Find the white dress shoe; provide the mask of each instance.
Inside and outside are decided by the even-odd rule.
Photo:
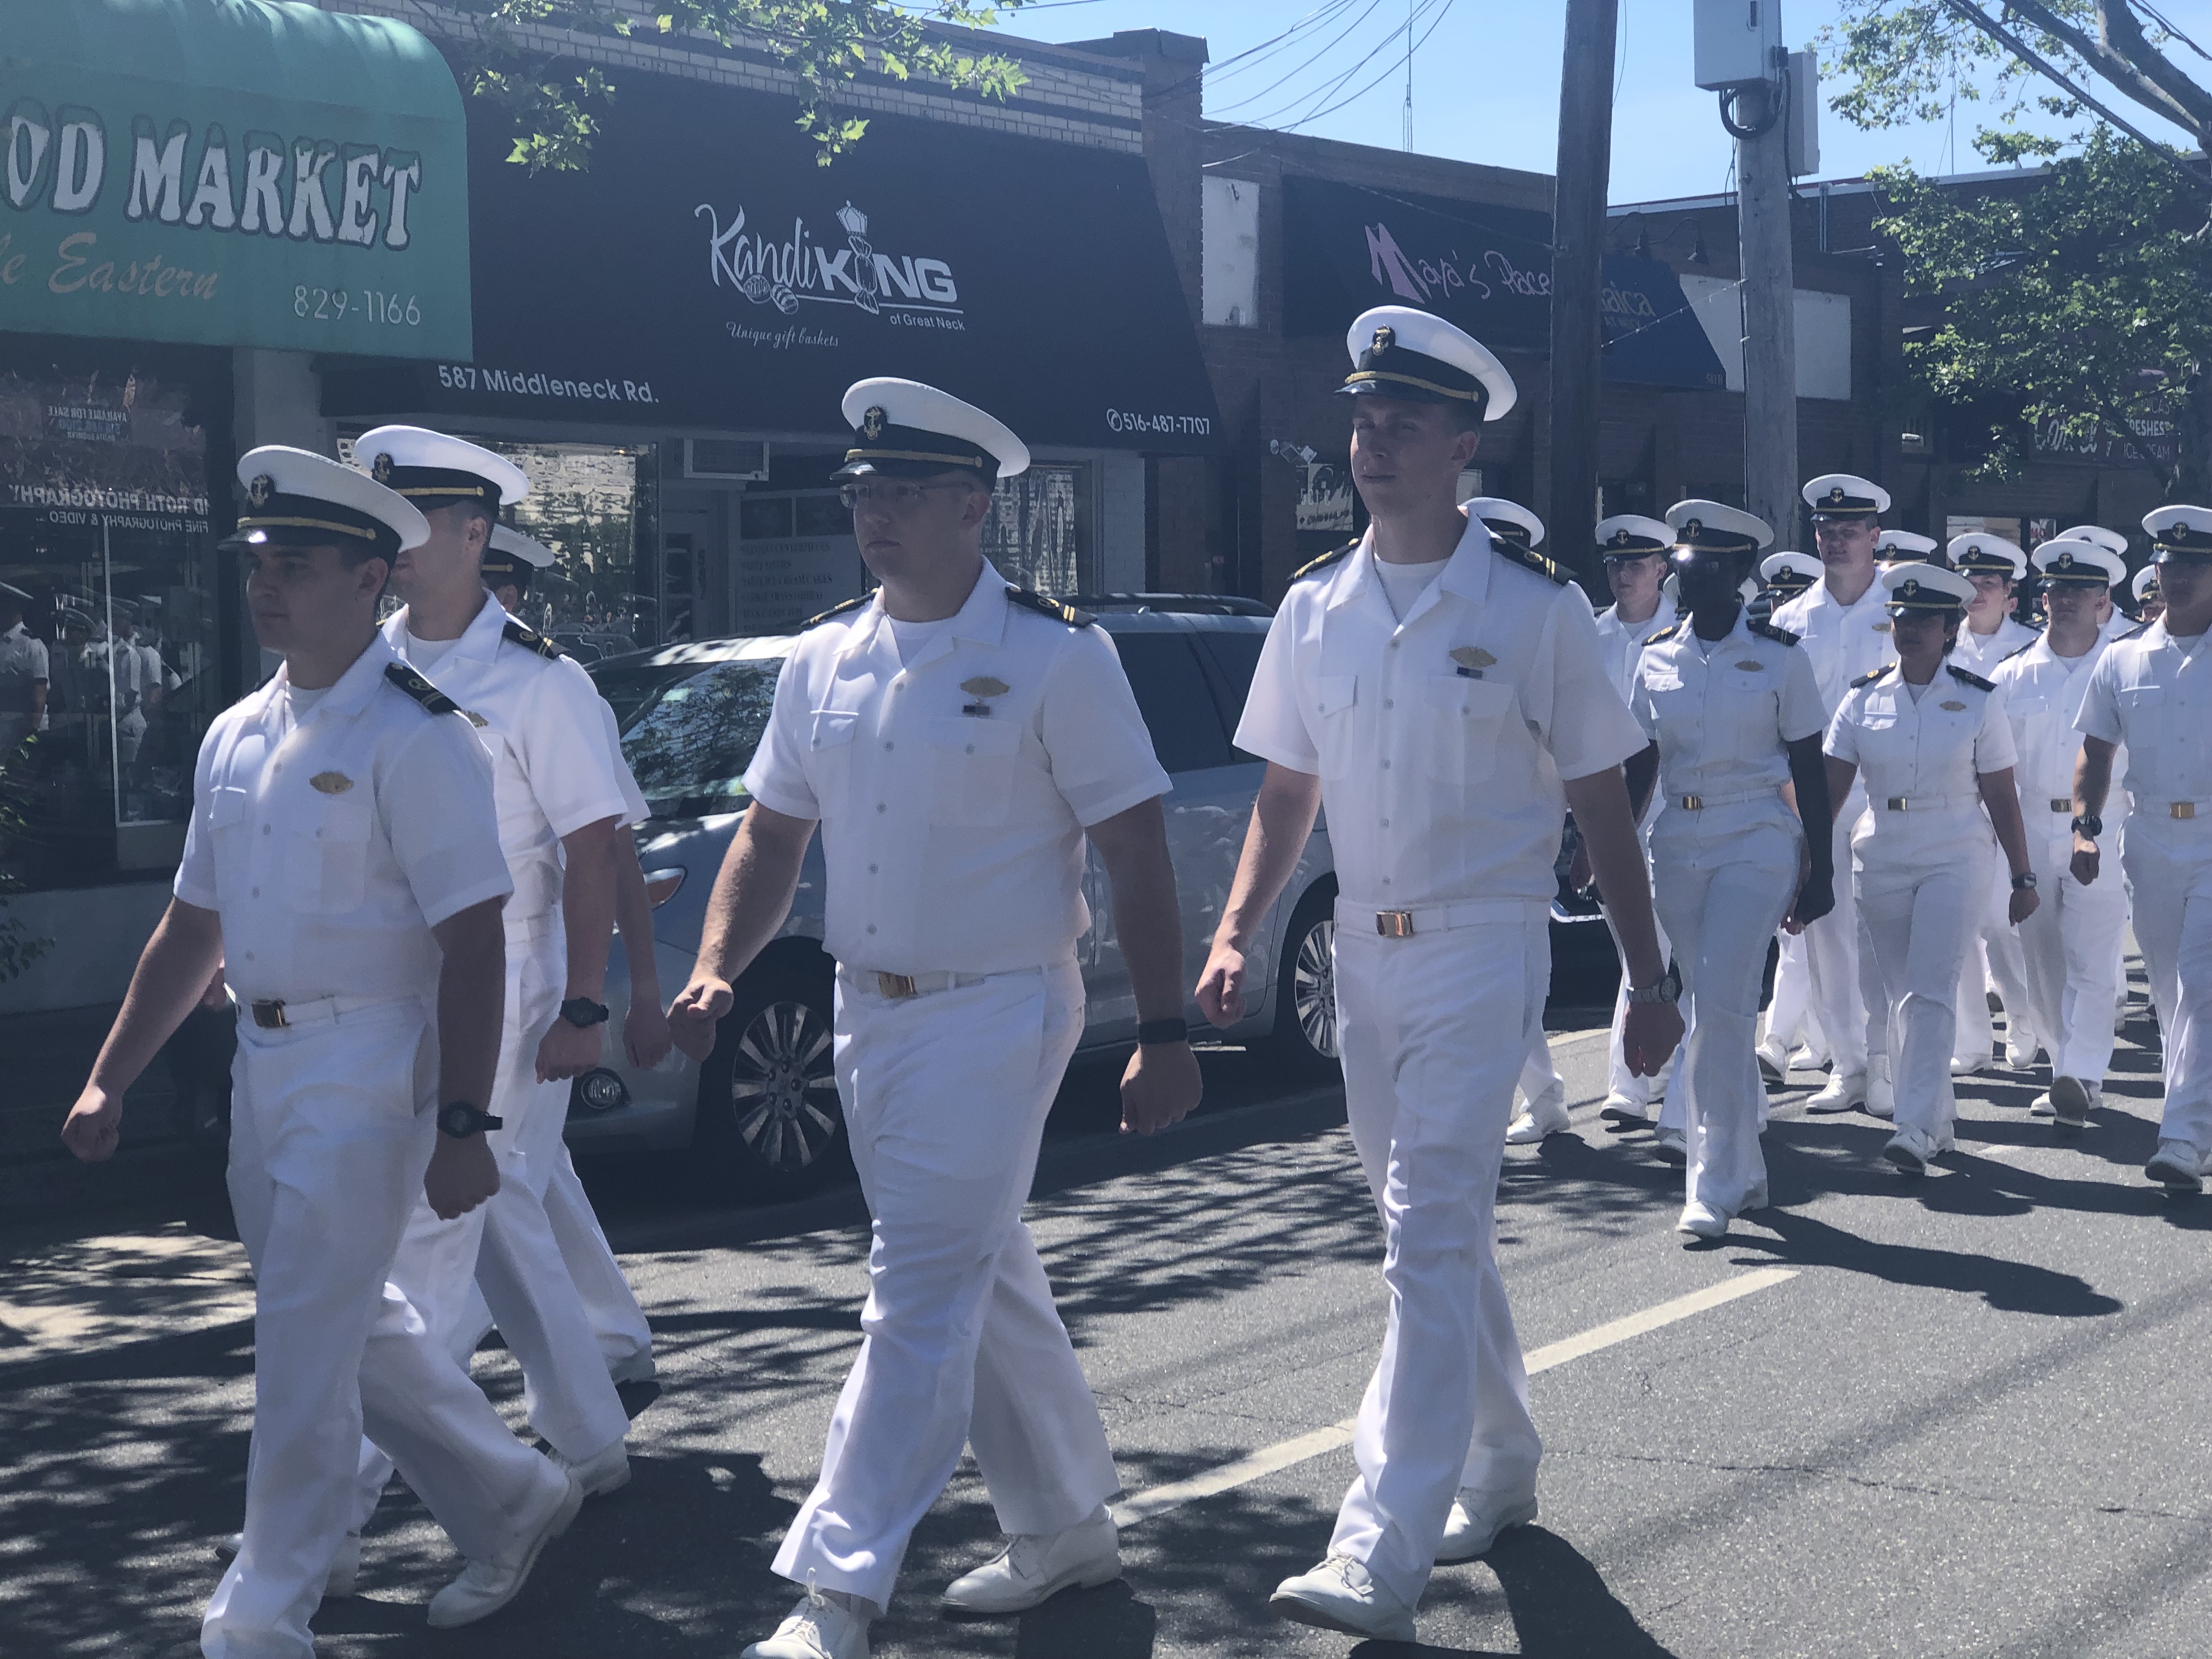
[[[1675,1231],[1705,1239],[1717,1239],[1726,1236],[1731,1218],[1727,1212],[1717,1208],[1700,1200],[1692,1200],[1686,1204],[1676,1224]]]
[[[1832,1056],[1825,1054],[1817,1054],[1808,1046],[1801,1046],[1791,1054],[1786,1070],[1793,1071],[1823,1071],[1830,1069],[1832,1064]]]
[[[1917,1128],[1906,1126],[1899,1127],[1882,1150],[1882,1156],[1909,1175],[1923,1175],[1937,1156],[1951,1149],[1952,1143],[1948,1139],[1940,1141]]]
[[[478,1621],[509,1604],[523,1589],[545,1545],[568,1529],[583,1503],[584,1489],[574,1478],[564,1476],[564,1489],[557,1502],[537,1526],[496,1560],[468,1560],[461,1574],[434,1596],[428,1607],[428,1622],[433,1628],[451,1628]]]
[[[1871,1064],[1866,1079],[1866,1096],[1864,1109],[1869,1115],[1886,1121],[1893,1120],[1895,1113],[1894,1085],[1885,1060]]]
[[[362,1534],[356,1531],[343,1534],[331,1563],[323,1592],[325,1598],[346,1598],[355,1595],[362,1554]],[[234,1559],[243,1548],[243,1532],[225,1535],[214,1547],[217,1558],[226,1562]]]
[[[1755,1050],[1755,1055],[1762,1075],[1766,1081],[1778,1084],[1786,1082],[1790,1065],[1788,1054],[1780,1043],[1769,1039],[1759,1043]]]
[[[1969,1076],[1994,1066],[1993,1051],[1983,1050],[1972,1054],[1954,1056],[1950,1062],[1950,1073],[1954,1078]]]
[[[1686,1166],[1687,1160],[1686,1134],[1681,1130],[1662,1127],[1655,1130],[1651,1148],[1654,1156],[1662,1162],[1678,1167]]]
[[[1867,1097],[1867,1078],[1865,1073],[1837,1073],[1832,1074],[1827,1083],[1806,1102],[1805,1109],[1809,1113],[1824,1114],[1848,1112],[1863,1106]]]
[[[1435,1559],[1441,1565],[1473,1560],[1488,1553],[1504,1530],[1534,1522],[1538,1514],[1537,1498],[1530,1492],[1486,1492],[1463,1487],[1456,1493]]]
[[[1363,1565],[1347,1556],[1332,1555],[1314,1569],[1281,1582],[1270,1599],[1271,1611],[1295,1621],[1361,1638],[1407,1643],[1415,1640],[1413,1613],[1389,1591],[1372,1579]]]
[[[2029,1109],[2032,1116],[2042,1118],[2051,1118],[2056,1116],[2056,1109],[2050,1091],[2043,1091],[2035,1096]]]
[[[1607,1096],[1598,1113],[1601,1121],[1636,1127],[1646,1125],[1650,1120],[1651,1114],[1647,1105],[1620,1094],[1612,1093]]]
[[[869,1659],[867,1626],[873,1614],[873,1603],[856,1596],[834,1592],[818,1592],[811,1587],[772,1636],[744,1648],[739,1659]]]
[[[586,1458],[572,1462],[548,1443],[544,1453],[555,1465],[574,1477],[586,1497],[606,1495],[629,1484],[632,1475],[624,1441],[617,1441]]]
[[[2203,1159],[2192,1143],[2180,1139],[2161,1138],[2156,1152],[2146,1164],[2144,1172],[2147,1178],[2165,1187],[2170,1194],[2195,1194],[2203,1190]]]
[[[955,1580],[942,1594],[941,1605],[948,1610],[977,1615],[1016,1613],[1034,1607],[1068,1587],[1097,1588],[1120,1578],[1122,1570],[1116,1526],[1103,1505],[1094,1515],[1074,1527],[1050,1534],[1011,1536],[1006,1547],[989,1562]]]
[[[1529,1101],[1520,1114],[1510,1123],[1505,1139],[1508,1145],[1534,1144],[1551,1135],[1570,1128],[1570,1117],[1565,1099],[1565,1085],[1563,1082],[1547,1086],[1538,1096]]]
[[[2100,1085],[2072,1076],[2056,1077],[2047,1095],[2057,1128],[2076,1130],[2087,1127],[2089,1112],[2101,1104]]]

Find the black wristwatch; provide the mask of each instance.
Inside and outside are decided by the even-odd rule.
[[[2012,890],[2015,891],[2033,890],[2038,885],[2037,875],[2032,871],[2014,875],[2011,878]]]
[[[2081,814],[2074,816],[2071,821],[2071,828],[2075,833],[2094,840],[2102,834],[2104,827],[2100,816],[2094,814]]]
[[[455,1139],[466,1139],[483,1131],[503,1128],[503,1120],[466,1102],[454,1102],[443,1106],[439,1112],[437,1121],[441,1133]]]
[[[610,1011],[607,1006],[586,997],[577,997],[565,1000],[561,1006],[559,1012],[562,1018],[579,1029],[586,1029],[607,1021],[610,1018]]]
[[[1137,1041],[1140,1046],[1169,1045],[1188,1042],[1188,1030],[1182,1018],[1166,1018],[1139,1022],[1137,1031]]]

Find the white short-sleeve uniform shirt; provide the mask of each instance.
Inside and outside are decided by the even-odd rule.
[[[334,685],[302,710],[284,671],[216,718],[198,750],[191,819],[173,889],[177,898],[220,915],[227,981],[240,1000],[302,1002],[335,995],[381,999],[427,998],[434,994],[441,958],[430,929],[466,908],[510,893],[513,884],[499,843],[489,761],[459,714],[434,714],[386,678],[395,655],[379,635]]]
[[[1273,620],[1236,738],[1238,748],[1320,779],[1340,894],[1350,906],[1385,910],[1486,899],[1550,900],[1564,817],[1562,781],[1599,773],[1642,750],[1647,740],[1612,684],[1587,598],[1497,550],[1482,525],[1470,522],[1443,570],[1398,620],[1376,575],[1370,537],[1351,553],[1292,585]]]
[[[1653,616],[1641,623],[1625,623],[1617,617],[1617,606],[1608,606],[1596,613],[1595,623],[1612,682],[1625,702],[1630,698],[1640,653],[1646,642],[1655,635],[1673,625],[1680,619],[1674,602],[1662,593]]]
[[[2016,753],[2016,781],[2027,828],[2040,833],[2070,832],[2075,775],[2082,738],[2075,724],[2094,670],[2109,642],[2100,637],[2081,657],[2062,658],[2051,650],[2046,636],[2039,635],[2029,646],[2002,660],[1990,677],[2002,692]],[[2127,752],[2124,747],[2114,757],[2112,797],[2105,814],[2108,830],[2125,817],[2125,797],[2118,793],[2126,778]]]
[[[570,658],[547,658],[531,646],[507,636],[508,629],[533,638],[489,596],[462,635],[441,651],[426,652],[407,632],[408,611],[403,610],[385,623],[385,639],[403,659],[423,658],[414,665],[465,713],[493,763],[501,839],[516,887],[505,917],[509,923],[526,922],[558,906],[563,887],[562,837],[607,818],[631,822],[619,761],[606,742],[606,706],[587,673]]]
[[[748,793],[775,812],[821,821],[827,877],[824,944],[848,968],[898,974],[1006,972],[1066,962],[1091,919],[1082,892],[1085,830],[1170,790],[1109,636],[1095,626],[1073,626],[1011,599],[1009,585],[986,560],[968,600],[946,626],[926,626],[907,661],[879,596],[807,629],[782,667],[767,730],[744,779]]]
[[[1886,610],[1888,595],[1878,577],[1856,603],[1848,606],[1837,602],[1824,580],[1775,610],[1769,620],[1775,625],[1796,634],[1815,673],[1826,709],[1833,715],[1854,680],[1893,659],[1892,624]]]
[[[1852,833],[1855,860],[1862,872],[1911,878],[1987,854],[1992,834],[1979,795],[1979,775],[2014,767],[2016,758],[2002,694],[1944,666],[1917,699],[1894,665],[1847,691],[1829,726],[1824,751],[1856,765],[1869,806]]]
[[[2134,811],[2152,834],[2159,819],[2174,823],[2176,804],[2187,803],[2187,822],[2212,815],[2212,649],[2207,649],[2212,633],[2176,640],[2161,618],[2109,644],[2091,672],[2075,721],[2077,731],[2127,748],[2128,786]],[[2191,834],[2188,845],[2212,844]]]
[[[1801,837],[1798,821],[1780,792],[1790,778],[1786,744],[1822,733],[1826,714],[1810,661],[1784,631],[1754,623],[1747,612],[1740,612],[1730,632],[1717,641],[1700,641],[1688,621],[1649,641],[1641,653],[1630,699],[1632,710],[1660,750],[1660,788],[1665,802],[1650,833],[1653,859],[1699,868],[1740,862],[1795,866]]]
[[[2041,634],[2008,614],[2002,619],[1997,629],[1987,635],[1973,633],[1970,624],[1962,624],[1956,644],[1948,656],[1948,662],[1984,678],[1994,679],[1996,668],[2004,659],[2039,640]]]

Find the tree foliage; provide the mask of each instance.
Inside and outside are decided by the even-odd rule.
[[[800,109],[797,123],[815,143],[817,163],[826,166],[862,140],[869,123],[846,108],[842,94],[864,71],[903,81],[916,74],[1001,100],[1025,82],[1019,64],[1002,54],[969,50],[932,25],[976,30],[994,27],[1024,0],[653,0],[649,6],[633,0],[453,0],[474,26],[474,33],[447,42],[472,77],[472,91],[507,110],[518,131],[510,160],[535,172],[587,167],[603,110],[619,93],[619,74],[533,49],[525,31],[534,26],[628,37],[647,35],[678,41],[687,34],[764,52],[798,79]]]

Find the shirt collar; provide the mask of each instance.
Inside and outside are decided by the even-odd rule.
[[[1468,520],[1460,539],[1437,580],[1409,611],[1403,623],[1409,623],[1425,609],[1431,593],[1439,590],[1478,601],[1486,597],[1490,573],[1492,538],[1486,528],[1471,514],[1462,514]],[[1372,590],[1387,613],[1389,608],[1380,591],[1380,580],[1373,569],[1377,562],[1373,554],[1373,528],[1370,524],[1353,556],[1346,560],[1331,584],[1325,606],[1333,611],[1354,604],[1366,590]]]
[[[349,717],[362,713],[382,681],[386,667],[398,659],[389,641],[380,631],[317,704],[317,712]],[[271,694],[289,690],[289,662],[281,666],[270,683]]]
[[[1009,585],[988,558],[983,559],[975,586],[959,611],[951,617],[950,628],[905,667],[909,670],[950,651],[954,639],[996,647],[1003,641],[1009,604],[1005,596]],[[856,633],[844,656],[862,655],[890,636],[890,623],[878,588],[861,617],[866,626]]]
[[[504,629],[511,618],[487,591],[480,607],[460,636],[453,641],[448,655],[489,662],[495,658],[504,636]],[[410,636],[408,626],[412,607],[404,608],[386,622],[381,634],[396,654],[401,653]]]

